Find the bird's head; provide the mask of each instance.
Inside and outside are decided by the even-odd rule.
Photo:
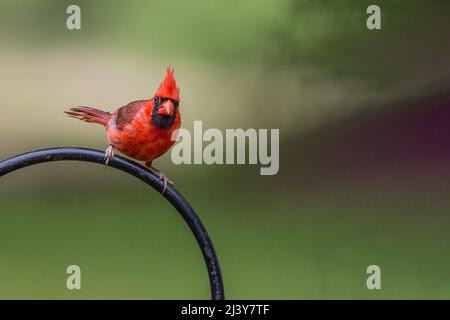
[[[168,67],[167,72],[165,78],[160,85],[154,97],[154,104],[152,116],[152,121],[157,127],[162,128],[168,128],[172,126],[175,120],[178,109],[180,99],[179,96],[180,89],[176,86],[176,81],[173,74],[174,72],[173,68]]]

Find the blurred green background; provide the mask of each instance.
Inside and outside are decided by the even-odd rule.
[[[205,128],[280,128],[280,173],[275,176],[259,176],[259,166],[172,165],[169,152],[153,164],[164,171],[201,217],[217,250],[222,269],[227,299],[309,299],[450,298],[450,258],[446,251],[450,244],[449,164],[450,160],[450,29],[448,1],[376,1],[382,12],[382,30],[368,31],[366,8],[374,1],[271,1],[267,0],[117,1],[0,1],[0,159],[42,147],[79,146],[105,150],[106,140],[103,128],[67,118],[62,112],[71,106],[88,105],[111,111],[133,100],[150,98],[162,79],[167,65],[173,65],[180,90],[183,127],[191,130],[194,120],[202,120]],[[195,240],[182,219],[162,197],[142,183],[118,171],[93,164],[68,162],[37,165],[0,178],[0,298],[87,299],[111,298],[158,299],[209,299],[206,269]],[[81,7],[82,30],[69,31],[66,27],[66,7],[74,3]],[[82,269],[82,290],[67,290],[65,269],[73,263]],[[373,263],[382,269],[382,290],[366,289],[366,268]]]

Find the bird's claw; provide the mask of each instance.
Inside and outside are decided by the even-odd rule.
[[[158,173],[159,180],[163,180],[164,184],[164,189],[163,187],[162,195],[164,195],[167,188],[167,186],[168,184],[173,185],[172,181],[169,180],[165,175],[165,174],[160,171]]]
[[[113,145],[109,145],[106,150],[105,153],[104,162],[105,160],[105,167],[106,169],[110,161],[114,156],[115,154],[115,149]]]

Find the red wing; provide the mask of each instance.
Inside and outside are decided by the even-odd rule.
[[[139,110],[145,100],[140,100],[142,101],[136,101],[132,102],[125,106],[118,109],[117,114],[116,122],[116,126],[118,130],[122,130],[125,126],[125,125],[130,124],[133,120],[136,114]]]

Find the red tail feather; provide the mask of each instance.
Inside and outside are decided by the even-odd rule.
[[[105,126],[107,125],[111,117],[110,113],[93,108],[87,107],[74,107],[76,108],[71,108],[70,111],[65,111],[65,113],[72,117],[79,119],[86,122],[96,123],[101,124]]]

